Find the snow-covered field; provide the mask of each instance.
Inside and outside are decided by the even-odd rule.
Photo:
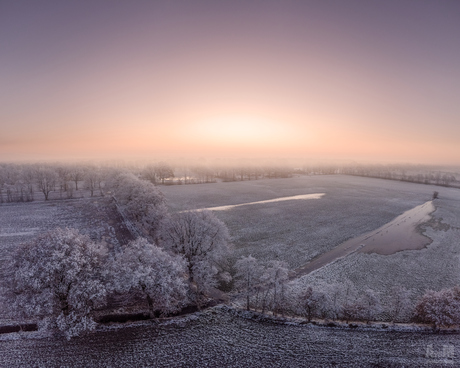
[[[434,190],[440,192],[433,217],[421,230],[434,241],[424,249],[397,252],[391,255],[355,253],[302,277],[301,283],[338,282],[348,278],[361,290],[369,287],[381,293],[384,298],[392,285],[398,283],[412,289],[417,296],[427,289],[439,289],[460,283],[460,190],[376,179],[341,176],[303,176],[294,178],[180,186],[161,187],[172,211],[232,205],[317,193],[326,193],[321,198],[309,200],[293,200],[253,204],[214,212],[229,227],[235,246],[235,257],[250,254],[262,260],[278,259],[287,261],[292,269],[302,266],[314,257],[350,239],[378,228],[406,211],[430,200]],[[170,367],[275,367],[368,366],[401,367],[460,366],[460,335],[439,335],[423,332],[339,329],[300,325],[278,325],[245,319],[218,308],[155,326],[147,322],[127,326],[101,326],[96,334],[68,341],[58,337],[40,337],[39,332],[0,335],[0,367],[36,366],[41,367],[128,367],[147,366]],[[107,199],[100,198],[92,200],[59,201],[0,206],[0,265],[3,286],[7,281],[5,271],[15,247],[35,234],[59,226],[73,226],[95,238],[116,246],[126,238],[126,229],[122,229]],[[4,302],[0,300],[2,324],[14,317]]]
[[[357,367],[459,367],[460,343],[458,335],[442,335],[425,332],[397,332],[391,331],[339,329],[301,325],[275,324],[268,322],[258,322],[236,316],[230,312],[218,308],[183,318],[176,319],[171,323],[163,323],[159,326],[145,322],[129,327],[115,327],[105,326],[94,334],[69,341],[55,338],[23,339],[15,334],[0,339],[0,366],[5,367],[213,367]]]
[[[436,210],[431,221],[423,227],[424,233],[434,241],[423,250],[408,250],[389,255],[355,253],[324,267],[300,279],[305,284],[313,284],[322,281],[330,283],[339,282],[347,278],[354,282],[359,290],[370,288],[381,293],[384,301],[392,285],[400,284],[414,291],[414,299],[428,289],[438,290],[460,284],[460,190],[426,185],[377,179],[342,176],[301,176],[293,178],[184,186],[165,187],[163,191],[172,210],[183,210],[245,203],[287,196],[314,193],[326,193],[320,199],[290,201],[234,207],[214,213],[229,227],[235,246],[235,257],[251,254],[261,260],[279,259],[286,261],[294,269],[304,265],[316,256],[325,252],[348,240],[378,228],[405,212],[430,200],[435,190],[439,192],[439,198],[434,203]]]

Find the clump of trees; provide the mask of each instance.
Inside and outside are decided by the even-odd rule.
[[[39,197],[45,200],[68,198],[74,198],[74,194],[81,189],[85,189],[89,191],[92,198],[97,192],[100,196],[104,195],[104,187],[108,172],[107,168],[90,164],[40,164],[36,165],[28,164],[0,164],[0,203],[7,202],[25,202],[37,200],[37,193],[40,193]],[[51,193],[58,193],[59,196],[56,195]]]
[[[114,174],[111,179],[111,188],[119,200],[122,210],[138,230],[138,236],[120,249],[113,249],[109,253],[104,243],[98,244],[74,229],[54,229],[20,246],[15,255],[13,292],[16,305],[23,314],[49,321],[50,326],[62,332],[69,338],[95,329],[94,311],[105,306],[107,297],[116,294],[127,295],[127,301],[141,297],[144,301],[151,318],[176,312],[186,305],[193,304],[199,308],[207,301],[207,296],[218,284],[219,278],[228,281],[230,277],[226,269],[226,259],[229,252],[230,238],[226,226],[210,212],[185,212],[172,215],[168,213],[162,193],[149,182],[138,179],[134,174]]]
[[[186,295],[186,269],[183,257],[170,254],[143,238],[138,238],[125,246],[120,253],[116,255],[112,265],[112,280],[113,290],[120,293],[140,293],[145,299],[149,309],[150,317],[153,318],[158,314],[162,315],[175,312],[185,305],[187,300]]]
[[[148,181],[142,180],[131,173],[123,173],[116,176],[111,182],[111,188],[117,201],[121,206],[122,211],[129,221],[135,225],[140,235],[147,238],[152,242],[156,242],[159,232],[165,221],[168,215],[165,199],[163,195],[158,188]]]
[[[105,304],[107,293],[104,270],[106,251],[102,245],[92,242],[88,236],[80,234],[76,229],[58,229],[48,232],[19,247],[14,258],[14,272],[13,291],[16,296],[15,305],[27,316],[34,316],[44,318],[64,333],[68,338],[78,335],[83,331],[94,330],[96,325],[90,313]]]
[[[262,263],[250,255],[239,259],[235,263],[234,285],[244,298],[246,310],[257,310],[263,313],[270,311],[275,315],[287,313],[304,317],[309,322],[316,318],[334,320],[371,322],[379,318],[392,322],[413,321],[431,324],[436,328],[460,325],[460,286],[438,291],[428,291],[415,303],[411,291],[399,285],[392,287],[389,294],[389,299],[385,306],[381,303],[381,296],[373,290],[369,289],[359,292],[349,280],[333,284],[321,283],[305,286],[298,282],[289,282],[287,266],[281,262],[277,261]]]
[[[434,329],[438,329],[441,327],[449,327],[455,325],[460,325],[460,286],[454,286],[456,287],[444,289],[438,292],[430,290],[425,293],[416,306],[415,311],[415,317],[420,322],[432,324]]]

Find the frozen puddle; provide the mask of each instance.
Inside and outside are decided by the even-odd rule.
[[[36,233],[39,229],[37,228],[29,228],[28,231],[16,232],[6,232],[0,233],[0,237],[5,237],[22,236],[26,236],[35,235]]]
[[[306,265],[296,270],[296,277],[307,274],[337,260],[357,251],[363,253],[377,253],[383,255],[389,255],[404,250],[414,250],[421,249],[431,243],[431,239],[421,234],[417,229],[419,225],[430,220],[430,214],[436,210],[431,200],[425,203],[405,212],[390,222],[375,230],[355,238],[349,240],[341,244],[335,248],[317,257]]]
[[[241,204],[233,205],[221,206],[215,207],[205,208],[206,210],[217,211],[222,211],[231,209],[242,206],[258,204],[272,203],[277,202],[295,200],[318,199],[319,199],[326,194],[324,193],[317,193],[313,194],[309,194],[299,195],[287,197],[282,197],[269,200],[260,201],[254,202],[250,202]]]

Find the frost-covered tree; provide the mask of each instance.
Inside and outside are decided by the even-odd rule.
[[[115,290],[125,293],[130,292],[140,293],[144,296],[148,306],[151,319],[158,312],[165,314],[179,310],[184,304],[186,297],[186,272],[184,259],[178,255],[170,255],[160,248],[150,243],[145,238],[138,238],[125,246],[120,254],[118,254],[114,263],[114,277],[113,281]]]
[[[394,324],[400,317],[408,313],[413,306],[411,299],[411,292],[404,287],[400,285],[395,285],[397,286],[392,287],[391,291],[390,308],[389,313],[390,311],[391,320]]]
[[[327,296],[324,291],[316,287],[308,286],[307,289],[300,293],[297,297],[298,298],[297,303],[299,313],[306,318],[308,322],[311,322],[312,318],[323,316],[326,311],[327,306],[328,302]]]
[[[161,162],[154,166],[155,174],[162,183],[163,184],[165,183],[165,179],[172,178],[174,177],[174,171],[171,166],[164,162]]]
[[[416,306],[415,313],[416,318],[423,322],[433,324],[434,329],[441,327],[448,327],[454,325],[460,324],[460,288],[459,286],[449,289],[444,289],[438,292],[430,290],[426,292]]]
[[[340,295],[341,303],[341,318],[345,319],[347,323],[352,319],[360,319],[363,312],[363,305],[359,303],[357,299],[358,293],[353,283],[349,280],[345,280],[341,285],[341,297]]]
[[[36,181],[39,189],[44,195],[46,200],[48,200],[50,192],[55,190],[55,187],[58,181],[58,176],[56,172],[53,168],[44,166],[46,167],[38,167],[35,172]]]
[[[98,184],[101,180],[100,179],[100,175],[99,168],[90,164],[83,169],[83,173],[82,177],[84,181],[86,187],[90,192],[91,197],[93,197],[94,193],[97,189],[98,188]]]
[[[25,315],[43,318],[50,318],[54,326],[63,331],[67,338],[78,335],[84,331],[93,330],[96,324],[90,315],[93,310],[104,305],[107,293],[102,274],[104,267],[105,250],[102,245],[93,243],[88,236],[80,234],[77,230],[57,228],[39,236],[33,240],[20,246],[14,257],[14,274],[13,291],[16,297],[15,304]]]
[[[360,317],[364,319],[368,323],[372,320],[374,320],[378,314],[382,311],[382,307],[378,293],[371,289],[366,289],[361,295],[358,302],[362,307],[362,314],[355,317]]]
[[[288,270],[286,262],[275,260],[271,260],[267,265],[261,278],[262,283],[265,289],[262,301],[262,312],[264,312],[267,307],[271,309],[275,315],[279,312],[284,313],[286,298],[286,284],[288,280]]]
[[[141,180],[131,173],[124,173],[117,176],[112,185],[114,189],[116,197],[129,219],[137,228],[143,236],[153,242],[157,241],[158,234],[167,215],[168,214],[163,194],[159,190],[159,189],[149,182]]]
[[[78,182],[82,180],[83,180],[84,174],[84,170],[83,166],[79,165],[73,165],[69,167],[69,174],[70,180],[72,180],[75,184],[75,190],[78,191]]]
[[[189,211],[175,214],[169,220],[163,229],[162,236],[162,245],[173,252],[181,255],[185,258],[189,281],[190,291],[195,300],[196,304],[200,306],[202,297],[214,287],[217,285],[217,275],[222,269],[222,262],[229,251],[229,245],[230,237],[226,226],[209,211]]]
[[[251,299],[256,291],[257,286],[260,284],[263,271],[256,258],[250,256],[245,257],[241,257],[235,264],[236,273],[235,276],[235,286],[244,292],[246,297],[246,309],[250,311]]]

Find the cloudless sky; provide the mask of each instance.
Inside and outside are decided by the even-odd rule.
[[[460,164],[460,0],[427,0],[209,1],[45,1],[0,0],[0,160],[130,157],[294,157]]]

